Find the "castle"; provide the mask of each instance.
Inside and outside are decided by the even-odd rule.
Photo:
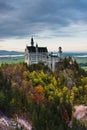
[[[62,49],[63,48],[59,47],[58,53],[56,56],[53,52],[49,53],[48,54],[48,50],[47,47],[39,47],[37,43],[35,47],[34,45],[34,41],[32,36],[31,41],[31,46],[26,46],[25,51],[25,64],[26,62],[28,66],[32,64],[36,64],[40,62],[45,63],[43,64],[47,65],[53,72],[58,65],[58,62],[62,61],[61,60],[62,53]]]

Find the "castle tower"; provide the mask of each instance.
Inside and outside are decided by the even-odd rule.
[[[38,44],[36,42],[36,63],[38,63]]]
[[[32,36],[31,41],[31,46],[34,46],[34,41]]]
[[[61,61],[62,55],[62,47],[59,47],[58,53],[59,61]]]

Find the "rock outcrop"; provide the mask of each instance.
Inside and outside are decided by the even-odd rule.
[[[87,121],[87,106],[81,105],[77,106],[75,106],[74,109],[75,109],[74,116],[77,120],[81,120],[85,121],[83,120]]]

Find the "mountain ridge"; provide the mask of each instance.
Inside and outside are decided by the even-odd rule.
[[[24,52],[18,51],[12,51],[4,50],[0,50],[0,55],[13,55],[20,54],[24,54]]]

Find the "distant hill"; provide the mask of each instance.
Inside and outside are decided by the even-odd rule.
[[[87,57],[87,52],[63,52],[62,55],[63,58],[68,56],[73,57]],[[58,55],[58,52],[54,52],[53,51],[54,55]],[[49,54],[51,53],[50,51]]]
[[[4,50],[0,50],[0,55],[17,55],[24,54],[24,52],[11,51]]]
[[[74,57],[87,57],[87,52],[63,52],[63,57],[69,56]]]
[[[75,52],[63,52],[63,56],[62,54],[63,57],[69,56],[76,57],[80,57],[81,56],[82,57],[87,56],[87,52],[77,52],[79,53]],[[0,55],[19,55],[24,54],[24,52],[18,51],[10,51],[4,50],[0,50]],[[55,52],[53,53],[57,55],[57,52]],[[49,53],[51,53],[50,51]]]

